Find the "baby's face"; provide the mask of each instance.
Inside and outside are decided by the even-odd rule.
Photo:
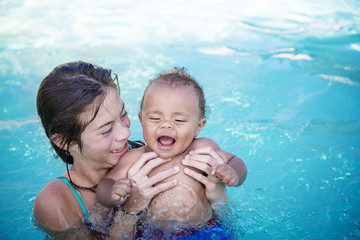
[[[143,136],[146,143],[151,150],[156,152],[161,158],[168,158],[176,156],[184,152],[189,147],[193,140],[198,134],[204,125],[206,121],[205,119],[200,119],[200,110],[198,97],[192,87],[186,86],[171,88],[165,85],[157,84],[153,84],[147,89],[142,108],[142,112],[139,116],[143,129]]]

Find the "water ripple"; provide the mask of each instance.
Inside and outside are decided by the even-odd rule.
[[[331,82],[337,82],[342,83],[347,85],[360,87],[360,84],[356,82],[355,82],[350,79],[346,77],[336,76],[332,75],[321,74],[317,75],[315,75]]]

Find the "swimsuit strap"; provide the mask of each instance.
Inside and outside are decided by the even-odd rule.
[[[86,219],[87,220],[89,215],[87,210],[85,206],[85,205],[77,192],[69,182],[67,178],[63,177],[58,177],[58,179],[59,179],[69,186],[72,191],[77,199],[82,209]]]

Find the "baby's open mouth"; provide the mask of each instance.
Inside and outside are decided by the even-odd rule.
[[[163,136],[159,137],[157,141],[158,141],[159,145],[166,147],[170,147],[171,146],[175,143],[175,139],[172,138],[167,136]]]

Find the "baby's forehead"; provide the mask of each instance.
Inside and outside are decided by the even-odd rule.
[[[176,81],[174,80],[170,81],[170,80],[161,79],[161,78],[155,80],[149,84],[148,89],[152,88],[153,89],[162,88],[163,86],[166,90],[166,88],[173,90],[186,88],[191,89],[193,89],[194,93],[196,91],[194,86],[188,83],[181,80]]]
[[[173,95],[174,94],[178,96],[183,96],[183,98],[188,98],[186,97],[190,95],[189,94],[199,100],[199,97],[194,87],[190,85],[171,85],[162,83],[158,84],[159,83],[156,83],[149,85],[144,95],[144,99],[151,97],[157,96],[158,94],[167,93],[171,95],[168,97],[172,97]]]

